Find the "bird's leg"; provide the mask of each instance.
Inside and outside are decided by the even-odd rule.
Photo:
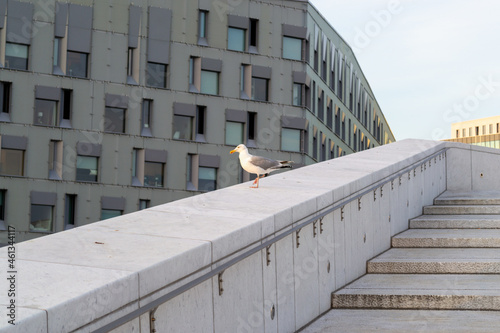
[[[249,186],[252,188],[258,188],[258,182],[260,177],[257,173],[257,176],[253,183],[254,186]]]

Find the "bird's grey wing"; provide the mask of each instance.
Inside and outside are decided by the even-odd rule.
[[[276,167],[280,165],[278,161],[263,157],[259,156],[252,156],[252,158],[250,160],[251,163],[265,170],[267,170],[271,168]]]

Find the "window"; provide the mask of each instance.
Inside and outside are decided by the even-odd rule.
[[[193,117],[180,115],[174,115],[173,131],[174,133],[173,138],[179,140],[193,140]]]
[[[245,99],[250,99],[252,86],[251,82],[252,72],[252,65],[244,64],[241,66],[240,83],[240,98]]]
[[[475,135],[478,136],[479,134],[479,126],[476,126],[475,129]]]
[[[87,78],[88,74],[88,54],[86,53],[71,51],[67,51],[66,68],[66,75],[74,77],[83,78]]]
[[[70,117],[71,119],[71,98],[72,90],[62,89],[52,87],[36,86],[34,118],[34,124],[42,126],[52,126],[71,127]]]
[[[121,108],[111,107],[105,107],[104,124],[104,128],[105,132],[118,133],[125,133],[125,124],[126,110]]]
[[[269,87],[269,80],[264,78],[252,77],[252,94],[251,98],[254,100],[261,101],[268,101],[269,99],[268,91]]]
[[[244,142],[244,123],[235,122],[229,121],[226,122],[226,127],[225,144],[228,145],[233,145],[235,146],[243,142]]]
[[[54,39],[53,60],[53,73],[59,75],[64,75],[61,68],[62,58],[62,49],[63,39],[59,37],[55,37]]]
[[[302,106],[302,95],[303,85],[299,83],[294,83],[293,85],[292,104],[295,106]]]
[[[205,125],[206,111],[206,107],[204,106],[197,106],[196,109],[197,109],[196,116],[196,133],[195,140],[201,142],[205,142]]]
[[[57,118],[58,102],[50,100],[36,99],[35,102],[35,114],[36,118],[33,122],[37,125],[56,126]]]
[[[296,60],[302,60],[302,39],[295,38],[291,37],[283,36],[283,55],[282,53],[283,58],[287,59]]]
[[[75,219],[76,199],[77,195],[73,194],[66,194],[65,199],[65,205],[64,218],[65,230],[75,227]]]
[[[49,179],[58,180],[62,180],[62,165],[63,141],[51,140],[49,146]]]
[[[24,150],[9,149],[2,147],[0,155],[1,156],[0,163],[0,175],[19,176],[24,176]]]
[[[208,11],[202,10],[199,11],[198,24],[198,44],[201,45],[208,46],[207,37],[207,23]]]
[[[233,27],[229,27],[228,30],[228,43],[227,47],[229,50],[245,52],[245,29],[237,28]]]
[[[135,148],[133,151],[132,162],[132,185],[135,186],[164,187],[164,172],[167,156],[167,152],[165,151]]]
[[[167,88],[167,65],[158,63],[148,62],[146,70],[146,85],[150,87],[161,88]]]
[[[324,121],[324,91],[322,91],[320,88],[318,94],[318,118],[322,121]]]
[[[10,115],[9,117],[10,109],[10,99],[11,83],[9,82],[1,82],[0,80],[0,121],[10,121]]]
[[[52,232],[53,226],[53,206],[47,205],[31,204],[30,221],[30,232]]]
[[[141,135],[151,137],[152,135],[152,131],[151,127],[152,123],[152,109],[153,101],[148,99],[144,99],[142,105],[141,129]]]
[[[102,209],[101,212],[100,220],[104,220],[120,216],[123,214],[123,211],[121,210],[105,209]]]
[[[125,205],[126,203],[125,198],[121,197],[107,197],[103,196],[101,199],[101,220],[103,220],[111,218],[122,215],[125,209]]]
[[[76,180],[79,181],[98,182],[98,157],[92,156],[82,156],[78,155],[76,164],[77,168],[76,173]]]
[[[133,78],[134,76],[134,68],[135,70],[134,62],[135,64],[134,55],[134,48],[129,47],[128,49],[127,64],[127,75],[129,78]]]
[[[197,188],[201,191],[212,191],[216,189],[217,185],[217,170],[216,168],[204,167],[199,167],[199,177],[198,182],[199,188]]]
[[[7,68],[21,70],[28,70],[28,62],[29,46],[25,45],[6,42],[5,45],[5,67]]]
[[[144,186],[157,187],[163,187],[164,171],[163,173],[164,168],[164,164],[157,162],[151,162],[145,161],[144,166]]]
[[[217,189],[217,173],[220,163],[220,156],[204,155],[196,155],[188,154],[187,163],[187,190],[209,191]]]
[[[282,128],[281,145],[281,150],[288,151],[296,152],[300,152],[301,150],[301,131],[298,129]]]
[[[1,190],[0,188],[0,226],[2,226],[2,230],[5,230],[5,223],[4,225],[5,217],[5,212],[6,208],[5,204],[6,200],[6,190]]]
[[[250,19],[249,34],[249,52],[257,53],[258,35],[258,20],[256,19]]]
[[[139,202],[139,210],[141,210],[146,209],[150,207],[150,200],[144,199],[140,199]]]
[[[217,72],[209,71],[205,70],[201,70],[201,73],[200,92],[206,94],[214,95],[218,95],[219,93],[219,73]]]
[[[248,112],[247,131],[247,146],[250,147],[256,147],[255,142],[256,138],[257,118],[257,113],[255,112]]]

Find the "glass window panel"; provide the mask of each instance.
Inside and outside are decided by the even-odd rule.
[[[241,51],[245,51],[245,31],[246,30],[237,28],[229,27],[228,30],[228,49],[230,50]]]
[[[302,40],[297,38],[290,37],[284,36],[283,39],[283,58],[295,60],[302,60]]]
[[[209,94],[213,95],[217,95],[219,91],[218,82],[218,80],[219,72],[205,71],[201,70],[201,84],[200,89],[201,93]]]
[[[76,181],[86,181],[97,182],[98,176],[98,169],[97,171],[98,163],[98,158],[91,156],[77,156],[77,166]]]
[[[231,122],[227,121],[229,122],[226,122],[226,130],[225,143],[228,145],[237,145],[244,142],[243,138],[244,130],[244,123]]]
[[[297,129],[282,128],[282,132],[281,143],[282,150],[289,151],[300,152],[301,142],[301,131]]]
[[[2,148],[0,156],[1,156],[0,163],[0,174],[5,175],[19,176],[23,176],[24,172],[24,150],[17,150]]]
[[[293,86],[293,105],[297,106],[301,106],[302,104],[302,84],[294,83]]]
[[[28,69],[28,56],[29,46],[20,44],[10,43],[6,42],[5,45],[5,67],[13,69],[26,70]]]
[[[207,12],[205,11],[200,11],[199,14],[199,38],[205,38],[206,36],[206,18]]]
[[[252,98],[253,100],[262,101],[268,101],[268,80],[263,78],[260,78],[252,77]]]
[[[75,221],[75,211],[76,199],[76,195],[71,194],[67,194],[65,198],[65,225],[73,225],[74,227]]]
[[[117,108],[105,107],[104,131],[108,132],[119,133],[125,133],[125,109]]]
[[[35,99],[35,117],[34,122],[36,125],[57,126],[57,101],[39,99]]]
[[[104,220],[122,215],[122,211],[120,210],[102,209],[101,212],[101,220]]]
[[[174,139],[183,140],[192,140],[193,136],[192,134],[193,132],[193,121],[192,117],[184,116],[174,115],[174,133],[173,137]]]
[[[6,220],[5,219],[5,202],[6,190],[0,190],[0,221]]]
[[[163,64],[154,63],[148,62],[146,70],[146,85],[152,87],[162,88],[166,88],[166,79],[167,65]]]
[[[199,167],[198,188],[198,190],[203,191],[211,191],[216,189],[217,170],[216,168],[204,167]]]
[[[147,162],[147,160],[144,164],[144,186],[161,187],[163,186],[163,173],[164,165],[163,163],[155,162]]]
[[[66,68],[66,75],[75,77],[86,78],[88,69],[88,54],[79,52],[67,51]]]
[[[141,210],[149,208],[150,204],[150,200],[145,200],[141,199],[140,201],[139,199],[139,210]]]
[[[53,224],[53,206],[31,204],[30,225],[30,231],[35,232],[51,232]]]

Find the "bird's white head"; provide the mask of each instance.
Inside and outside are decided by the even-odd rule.
[[[239,144],[236,148],[230,151],[230,154],[232,154],[236,152],[241,152],[248,149],[247,148],[244,144]]]

